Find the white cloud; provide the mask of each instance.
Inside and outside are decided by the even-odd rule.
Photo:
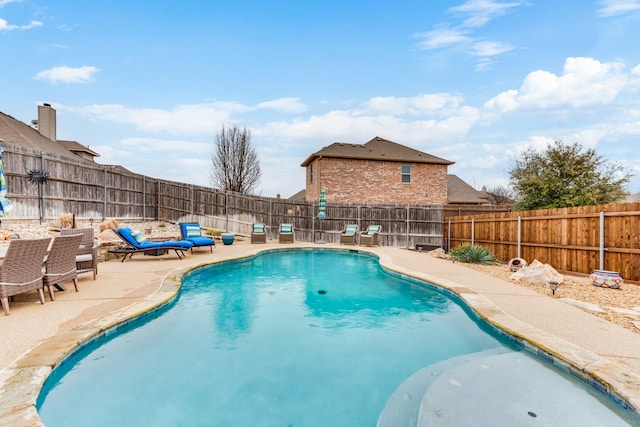
[[[601,6],[597,11],[597,15],[601,17],[609,17],[623,15],[635,12],[640,10],[640,0],[602,0],[599,2]]]
[[[414,34],[414,37],[422,39],[422,41],[418,42],[416,46],[420,49],[427,50],[441,48],[469,42],[473,40],[462,31],[442,26],[438,28],[427,32]]]
[[[502,3],[489,0],[468,0],[467,2],[459,6],[454,7],[447,9],[454,14],[461,14],[469,17],[464,21],[463,25],[469,27],[480,27],[485,25],[494,18],[504,15],[511,10],[524,4],[522,1],[515,2]]]
[[[261,109],[271,109],[287,113],[299,113],[303,112],[307,110],[307,106],[301,102],[299,98],[289,97],[281,98],[269,101],[262,102],[256,105],[256,108]]]
[[[86,83],[92,80],[93,76],[99,71],[95,66],[84,66],[75,68],[66,66],[60,66],[39,72],[34,79],[43,80],[47,80],[52,83]]]
[[[399,115],[436,115],[441,116],[449,114],[460,106],[463,100],[460,96],[455,96],[447,94],[422,94],[412,97],[375,97],[366,102],[365,106],[368,111],[373,113]]]
[[[26,30],[42,26],[42,22],[33,20],[29,24],[23,25],[18,25],[10,24],[4,19],[0,18],[0,31]]]
[[[12,3],[16,3],[24,1],[22,0],[0,0],[0,7],[2,7],[6,5]]]
[[[548,71],[540,70],[530,73],[524,80],[519,89],[511,89],[499,94],[485,103],[486,108],[494,111],[507,112],[522,109],[543,109],[561,107],[583,108],[591,106],[608,104],[612,102],[629,81],[628,76],[622,73],[623,64],[617,62],[603,63],[591,58],[567,58],[562,74],[558,76]]]
[[[499,42],[483,41],[473,43],[471,48],[474,56],[488,57],[495,56],[505,53],[514,49],[514,47],[508,44]]]

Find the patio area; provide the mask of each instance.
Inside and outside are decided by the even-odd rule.
[[[356,249],[376,254],[385,268],[439,285],[457,294],[482,318],[524,341],[525,345],[542,349],[560,365],[596,378],[614,395],[620,396],[636,408],[640,408],[640,335],[558,300],[496,278],[458,263],[432,257],[428,254],[390,247],[356,248],[329,244],[320,246],[311,244],[280,245],[276,243],[252,245],[245,241],[238,241],[232,245],[218,244],[211,254],[208,250],[198,250],[181,260],[170,254],[159,257],[139,255],[123,263],[116,259],[100,263],[97,279],[93,281],[90,273],[79,275],[79,291],[57,292],[55,301],[40,305],[34,294],[20,295],[11,304],[11,315],[0,318],[0,425],[23,426],[41,425],[35,409],[35,400],[44,379],[68,352],[85,340],[118,323],[171,299],[179,287],[181,274],[203,264],[248,256],[263,250],[298,247]]]

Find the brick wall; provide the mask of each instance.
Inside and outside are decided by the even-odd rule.
[[[327,202],[344,203],[374,203],[423,204],[447,204],[447,165],[392,162],[381,161],[331,158],[317,158],[307,168],[306,197],[308,201],[317,200],[322,186],[327,190]],[[402,165],[411,165],[411,183],[402,183]]]

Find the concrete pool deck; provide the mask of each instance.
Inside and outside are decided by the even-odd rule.
[[[302,247],[354,249],[376,254],[385,268],[439,285],[455,293],[483,319],[523,341],[526,346],[543,349],[545,355],[553,357],[554,363],[586,379],[595,378],[604,385],[601,389],[615,399],[628,402],[632,408],[640,409],[640,335],[553,298],[479,272],[462,264],[432,257],[425,253],[386,247],[367,248],[344,245],[280,244],[273,242],[259,245],[236,241],[232,246],[218,244],[211,254],[207,249],[201,249],[181,260],[173,254],[157,257],[139,255],[122,263],[116,260],[100,263],[97,280],[93,281],[90,274],[79,275],[79,293],[70,290],[56,293],[56,301],[40,305],[34,293],[19,296],[10,304],[11,316],[0,315],[0,426],[42,426],[34,407],[41,386],[54,367],[79,344],[99,334],[113,325],[120,323],[171,299],[179,289],[181,274],[201,265],[248,256],[264,250]]]

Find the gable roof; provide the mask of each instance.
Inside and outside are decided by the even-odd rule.
[[[76,141],[66,140],[57,140],[57,142],[61,144],[68,150],[74,153],[74,154],[78,152],[83,152],[88,154],[94,157],[99,157],[100,155],[88,147],[81,144]]]
[[[455,204],[459,203],[462,204],[490,204],[490,202],[487,198],[483,197],[483,192],[475,189],[456,175],[448,174],[447,177],[447,195],[448,203]]]
[[[39,133],[37,130],[10,116],[0,112],[0,140],[9,143],[48,153],[76,159],[81,158],[70,151],[61,144],[53,141]]]
[[[450,161],[425,153],[379,137],[375,137],[364,144],[352,144],[336,142],[309,156],[301,165],[305,167],[317,158],[325,157],[366,160],[378,160],[404,162],[436,164],[450,165],[455,162]]]

